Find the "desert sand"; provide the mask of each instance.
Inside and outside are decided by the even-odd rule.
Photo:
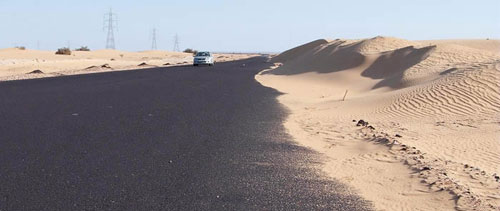
[[[0,49],[0,81],[25,79],[45,77],[50,77],[66,75],[82,74],[102,72],[157,67],[179,65],[187,65],[192,64],[193,57],[191,53],[186,53],[162,51],[152,51],[130,52],[115,50],[77,51],[72,51],[72,55],[56,55],[55,51],[23,50],[16,48],[9,48],[7,49]],[[215,62],[222,62],[248,58],[256,55],[254,54],[214,54]],[[39,70],[42,72],[34,73],[30,73],[35,70]]]
[[[389,37],[377,37],[362,40],[317,40],[282,53],[270,59],[275,66],[258,74],[255,78],[263,85],[277,89],[284,94],[278,100],[292,112],[284,125],[297,142],[324,154],[327,159],[322,168],[333,178],[349,185],[374,204],[377,210],[500,210],[500,40],[452,40],[412,41]]]

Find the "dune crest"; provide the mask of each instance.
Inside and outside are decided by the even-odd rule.
[[[325,163],[325,169],[330,175],[355,187],[363,196],[372,201],[377,209],[441,210],[454,209],[496,210],[500,208],[500,136],[498,120],[500,116],[500,54],[495,52],[498,41],[488,40],[412,41],[389,37],[376,37],[364,40],[350,40],[316,41],[287,51],[269,60],[276,65],[256,76],[257,80],[264,85],[275,88],[286,94],[279,98],[280,102],[289,107],[292,113],[285,125],[298,142],[325,154],[331,159]],[[358,127],[351,120],[369,120],[369,125]],[[398,167],[404,164],[410,169]]]
[[[416,46],[420,45],[419,43],[397,38],[391,37],[378,36],[370,39],[361,40],[353,44],[355,46],[355,50],[360,53],[366,54],[373,53],[377,53],[396,50],[410,46]]]

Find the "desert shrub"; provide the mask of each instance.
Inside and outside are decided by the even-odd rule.
[[[25,46],[16,46],[15,48],[19,49],[20,50],[26,50]]]
[[[75,51],[90,51],[90,49],[86,46],[82,46],[82,47],[75,49]]]
[[[186,53],[190,53],[195,54],[199,51],[195,50],[191,49],[192,48],[188,48],[182,52]]]
[[[56,53],[56,54],[63,55],[71,55],[71,50],[69,48],[65,47],[63,48],[59,48]]]

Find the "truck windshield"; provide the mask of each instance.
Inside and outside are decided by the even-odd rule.
[[[195,55],[197,56],[209,56],[211,55],[207,52],[200,52]]]

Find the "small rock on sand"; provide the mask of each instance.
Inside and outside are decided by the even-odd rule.
[[[104,64],[100,66],[102,67],[100,68],[111,68],[109,64]]]
[[[26,74],[43,74],[43,71],[39,70],[35,70],[33,71],[32,71]]]
[[[378,142],[383,143],[389,143],[390,141],[390,140],[386,138],[382,138],[378,140]]]
[[[422,168],[421,171],[426,171],[431,169],[432,168],[426,166]]]
[[[368,126],[369,123],[364,121],[365,120],[359,120],[356,126]]]

